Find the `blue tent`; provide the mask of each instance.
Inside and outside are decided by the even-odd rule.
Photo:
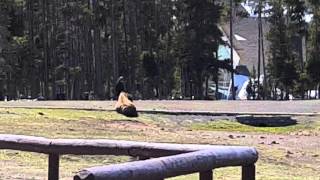
[[[245,85],[248,80],[249,82],[249,77],[244,75],[236,75],[235,73],[234,78],[234,85],[236,92],[236,99],[239,99],[239,95],[238,97],[240,91],[244,88],[243,86]],[[231,82],[230,84],[229,93],[228,97],[230,97],[227,99],[232,99]]]

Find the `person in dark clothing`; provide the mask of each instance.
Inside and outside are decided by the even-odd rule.
[[[252,95],[253,95],[252,84],[252,83],[251,79],[250,79],[248,84],[246,88],[247,96],[247,100],[250,100]]]
[[[119,99],[118,98],[122,91],[123,92],[127,93],[127,98],[131,101],[133,101],[133,98],[131,94],[130,95],[126,88],[124,81],[124,77],[122,76],[120,76],[117,81],[117,83],[115,89],[115,99]]]
[[[120,76],[117,81],[115,89],[115,94],[117,99],[122,91],[123,93],[125,90],[124,81],[123,83],[124,77],[122,76]]]

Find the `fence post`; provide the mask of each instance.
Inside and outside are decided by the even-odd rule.
[[[200,177],[200,180],[213,180],[213,171],[211,170],[209,171],[201,172],[199,173]]]
[[[59,180],[59,155],[57,154],[49,154],[48,171],[48,180]]]
[[[242,166],[242,180],[255,180],[255,166],[253,163],[252,165],[246,166]]]

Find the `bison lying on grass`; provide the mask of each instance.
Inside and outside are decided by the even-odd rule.
[[[121,92],[118,98],[118,100],[115,106],[117,112],[126,116],[131,117],[137,117],[138,115],[136,108],[132,101],[128,99],[128,94],[124,92]]]

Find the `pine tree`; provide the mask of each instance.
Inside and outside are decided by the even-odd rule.
[[[202,99],[204,95],[203,86],[205,74],[204,73],[208,66],[215,62],[215,58],[213,52],[216,52],[220,42],[221,34],[217,26],[218,21],[219,23],[220,11],[220,7],[213,1],[208,0],[202,1],[193,0],[187,1],[182,1],[182,9],[183,14],[179,17],[182,22],[183,28],[182,35],[183,42],[181,43],[183,47],[181,58],[185,59],[182,65],[184,67],[183,70],[186,74],[185,82],[187,80],[190,84],[190,80],[195,83],[195,98]]]
[[[302,99],[304,98],[304,89],[305,83],[304,85],[305,80],[304,75],[303,76],[305,70],[304,61],[305,59],[304,48],[306,36],[306,29],[307,25],[304,19],[305,13],[307,9],[305,2],[306,1],[286,0],[285,4],[288,10],[287,17],[288,15],[289,20],[288,24],[290,39],[292,43],[291,51],[294,56],[296,60],[295,65],[298,72],[299,76],[296,83],[297,89]]]
[[[8,69],[7,61],[8,55],[5,53],[9,50],[8,48],[9,44],[8,40],[10,36],[10,34],[8,30],[9,21],[8,10],[9,2],[7,1],[1,1],[0,4],[0,98],[3,99],[5,95],[6,91],[5,87],[7,76],[6,78],[7,72],[6,74],[6,69]]]
[[[271,8],[271,16],[269,19],[270,26],[270,30],[268,35],[268,39],[271,43],[269,52],[270,56],[269,61],[269,68],[270,74],[273,79],[273,83],[275,88],[279,88],[286,93],[285,99],[289,99],[289,94],[293,87],[294,83],[297,78],[297,72],[295,64],[295,58],[292,54],[292,48],[289,46],[291,45],[287,17],[284,12],[283,1],[281,0],[271,1],[272,10]]]
[[[311,46],[309,55],[309,59],[307,65],[307,73],[309,76],[314,87],[318,86],[318,96],[320,99],[320,69],[319,71],[320,63],[320,54],[319,56],[320,50],[320,32],[319,28],[320,20],[320,2],[316,0],[310,0],[310,3],[312,7],[312,11],[314,16],[313,19],[310,31],[311,37]]]

